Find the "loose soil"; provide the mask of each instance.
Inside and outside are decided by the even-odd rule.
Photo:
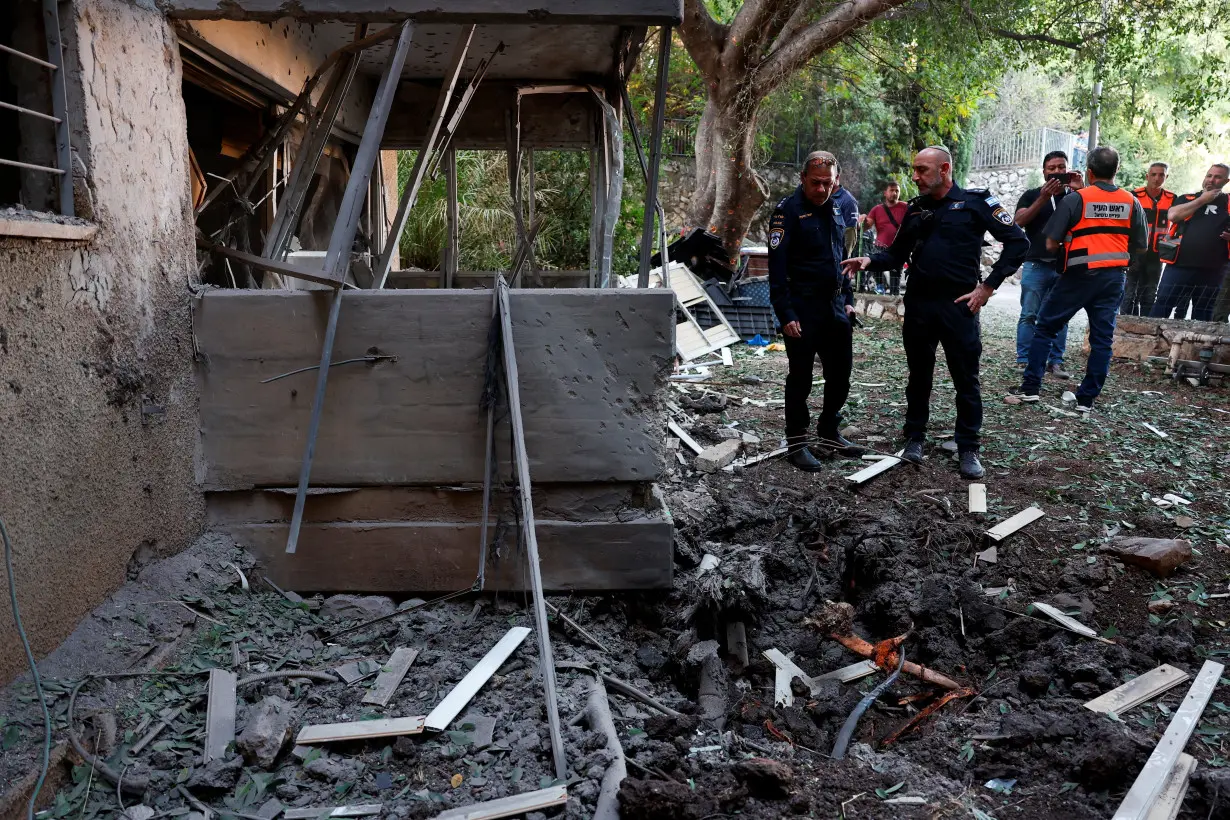
[[[839,458],[822,474],[800,474],[778,458],[710,476],[697,473],[683,448],[661,485],[677,529],[675,589],[664,595],[552,596],[553,603],[603,643],[601,650],[560,620],[553,621],[555,659],[602,669],[683,714],[674,718],[610,689],[613,714],[630,772],[620,794],[624,818],[1105,818],[1111,816],[1182,700],[1186,684],[1120,715],[1095,715],[1083,702],[1165,662],[1195,674],[1204,660],[1226,658],[1230,580],[1230,403],[1225,389],[1174,385],[1160,369],[1118,362],[1092,419],[1065,416],[1058,395],[1071,384],[1048,382],[1042,406],[1011,406],[999,400],[1015,384],[1010,322],[990,317],[984,330],[985,463],[989,514],[967,514],[967,490],[947,449],[953,417],[951,383],[938,373],[932,405],[933,445],[923,466],[901,465],[856,489],[844,477],[868,463]],[[212,535],[181,556],[134,571],[135,579],[42,666],[60,741],[65,737],[67,693],[85,672],[153,669],[183,675],[88,681],[77,701],[75,722],[84,743],[147,792],[122,798],[167,813],[189,808],[177,784],[225,817],[253,816],[273,797],[288,807],[382,802],[384,817],[415,818],[552,784],[554,775],[534,636],[529,637],[444,734],[293,751],[288,741],[271,767],[235,757],[211,768],[200,765],[205,709],[191,705],[139,755],[129,750],[164,709],[192,703],[205,689],[205,669],[221,666],[246,676],[269,670],[331,670],[351,660],[372,661],[372,672],[400,645],[420,653],[386,708],[361,704],[371,678],[353,684],[274,680],[241,689],[237,727],[246,728],[262,698],[276,696],[291,704],[291,734],[307,724],[427,714],[512,625],[534,625],[524,595],[470,596],[424,606],[362,631],[322,641],[366,611],[375,614],[406,602],[314,599],[295,604],[264,585],[250,555]],[[891,744],[884,741],[936,697],[934,690],[903,674],[862,717],[845,761],[828,757],[848,713],[885,675],[796,689],[792,707],[774,705],[774,667],[761,653],[775,647],[815,676],[860,660],[814,624],[828,601],[852,605],[854,631],[872,643],[903,634],[906,659],[958,680],[978,694],[954,700]],[[845,420],[850,438],[881,452],[899,449],[905,370],[897,325],[872,323],[856,336],[855,385]],[[761,438],[749,452],[770,452],[780,438],[781,384],[671,388],[675,417],[703,444],[716,443],[730,425]],[[564,667],[557,682],[569,770],[569,803],[529,817],[591,817],[610,757],[604,736],[580,720],[594,676]],[[1180,818],[1230,817],[1230,709],[1225,686],[1218,688],[1186,750],[1199,760]],[[1103,555],[1098,546],[1112,533],[1190,539],[1194,558],[1165,581]],[[33,757],[42,730],[28,682],[19,681],[5,693],[1,776],[14,785]],[[52,817],[117,817],[121,809],[114,785],[69,752]],[[738,350],[734,367],[714,367],[711,378],[729,383],[751,374],[778,383],[785,374],[784,354]],[[1034,503],[1047,515],[998,545],[997,563],[973,562],[989,527]],[[1114,642],[1108,645],[1066,631],[1027,609],[1033,600],[1052,603]],[[727,628],[743,622],[750,656],[746,668],[727,646]],[[1162,509],[1148,499],[1168,492],[1193,500],[1191,507]],[[1171,433],[1163,440],[1141,426],[1145,420]],[[717,557],[717,568],[702,569],[704,555]]]

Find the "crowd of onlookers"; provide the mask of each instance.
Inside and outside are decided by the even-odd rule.
[[[1147,168],[1146,183],[1132,192],[1145,212],[1149,230],[1148,248],[1132,260],[1126,279],[1120,314],[1224,322],[1230,320],[1230,197],[1223,191],[1230,180],[1230,166],[1218,162],[1210,167],[1199,192],[1179,195],[1165,188],[1170,166],[1156,161]],[[1067,194],[1083,185],[1081,172],[1070,170],[1065,152],[1055,151],[1043,158],[1043,184],[1024,192],[1016,204],[1015,222],[1024,229],[1032,244],[1021,274],[1021,313],[1018,326],[1018,358],[1022,358],[1029,344],[1033,322],[1043,299],[1063,270],[1063,260],[1048,249],[1041,233],[1060,200]],[[908,203],[901,200],[898,183],[886,184],[881,201],[860,217],[850,192],[840,187],[843,218],[850,236],[863,229],[865,250],[874,251],[890,246],[907,213]],[[908,282],[908,267],[879,275],[866,272],[855,285],[858,291],[898,294]],[[1067,333],[1057,337],[1051,363],[1062,363]]]

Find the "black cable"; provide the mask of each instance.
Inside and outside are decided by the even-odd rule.
[[[887,690],[898,678],[904,663],[904,647],[898,647],[899,662],[896,669],[880,684],[868,693],[856,706],[847,719],[835,742],[831,756],[835,760],[844,759],[847,747],[852,738],[855,729],[862,716],[875,700]]]
[[[12,548],[4,521],[0,518],[0,536],[2,536],[12,612],[31,672],[36,693],[42,710],[45,728],[41,770],[28,803],[27,812],[27,820],[33,820],[35,815],[35,804],[49,771],[52,734],[52,724],[39,674],[29,641],[22,622],[16,592],[16,586],[12,563]]]

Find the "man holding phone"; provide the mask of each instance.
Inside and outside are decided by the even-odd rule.
[[[840,412],[848,397],[852,367],[852,334],[853,296],[849,281],[842,271],[846,222],[835,195],[839,185],[837,162],[831,153],[818,151],[807,156],[797,190],[779,203],[770,220],[768,261],[771,304],[783,329],[789,368],[785,386],[785,427],[789,462],[801,471],[816,472],[823,466],[806,443],[810,416],[806,400],[811,392],[814,361],[819,355],[825,378],[823,405],[817,427],[819,456],[859,455],[863,450],[842,437],[839,432]]]
[[[864,226],[875,230],[874,248],[875,252],[886,251],[891,245],[904,220],[908,205],[900,200],[900,186],[896,181],[889,181],[883,193],[883,202],[874,206],[863,219]],[[890,295],[899,295],[902,271],[899,267],[889,270]]]
[[[1069,172],[1067,155],[1062,151],[1052,151],[1043,158],[1044,185],[1026,191],[1017,202],[1014,222],[1023,228],[1030,242],[1030,248],[1021,270],[1021,309],[1017,327],[1016,358],[1018,366],[1024,367],[1028,361],[1040,306],[1059,278],[1062,263],[1056,252],[1048,249],[1043,230],[1062,198],[1083,185],[1079,172]],[[1068,330],[1066,323],[1059,331],[1049,352],[1047,371],[1058,378],[1068,379],[1071,375],[1062,369]]]

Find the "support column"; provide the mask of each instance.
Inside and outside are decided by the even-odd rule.
[[[446,153],[445,160],[446,190],[446,215],[447,237],[445,251],[445,288],[454,288],[456,274],[459,268],[459,199],[456,150],[450,147]]]

